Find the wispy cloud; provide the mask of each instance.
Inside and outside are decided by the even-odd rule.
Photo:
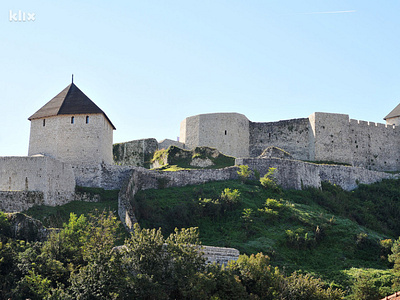
[[[298,13],[301,14],[305,14],[303,15],[310,14],[334,14],[349,13],[353,13],[357,11],[355,10],[346,10],[342,11],[332,11],[318,12],[302,13]]]

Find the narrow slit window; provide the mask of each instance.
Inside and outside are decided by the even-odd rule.
[[[43,119],[43,128],[45,125],[45,119]]]
[[[89,116],[86,116],[86,124],[89,124]]]
[[[72,116],[71,119],[71,124],[74,124],[74,116]]]
[[[225,135],[227,135],[227,130],[225,130]]]

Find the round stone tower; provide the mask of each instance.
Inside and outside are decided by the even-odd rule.
[[[31,125],[29,147],[28,155],[42,154],[47,155],[76,166],[104,163],[109,164],[113,164],[112,147],[114,126],[105,113],[92,101],[73,83],[72,83],[31,116],[29,118]]]

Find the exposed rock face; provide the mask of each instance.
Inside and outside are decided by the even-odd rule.
[[[30,217],[21,213],[14,213],[10,215],[9,220],[11,233],[11,237],[16,239],[30,241],[42,241],[46,240],[47,236],[48,236],[49,232],[43,225],[40,221]]]
[[[292,156],[287,152],[280,148],[273,146],[269,146],[271,147],[266,148],[258,158],[273,158],[288,159],[292,159]]]

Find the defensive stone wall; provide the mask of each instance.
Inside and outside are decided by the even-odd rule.
[[[400,141],[400,128],[392,125],[362,121],[351,119],[349,121],[349,148],[352,153],[353,161],[353,165],[370,169],[377,170],[396,171],[400,170],[400,149],[399,145]]]
[[[187,148],[193,148],[197,146],[208,146],[215,147],[223,153],[239,158],[259,156],[267,147],[274,146],[289,152],[296,159],[310,161],[327,161],[350,164],[354,166],[380,171],[400,171],[400,129],[394,126],[350,119],[349,115],[329,113],[315,112],[307,118],[296,119],[265,123],[251,122],[245,116],[233,113],[213,114],[200,115],[187,118],[181,123],[181,141],[185,143]]]
[[[33,157],[0,157],[0,191],[38,191],[43,193],[43,204],[54,206],[63,204],[73,200],[75,188],[75,178],[70,164],[64,163],[51,157],[41,156],[35,156]]]
[[[339,186],[346,190],[352,190],[357,188],[358,184],[369,184],[380,181],[384,179],[392,179],[398,177],[387,173],[368,170],[363,168],[347,166],[309,163],[296,160],[272,158],[244,158],[242,159],[236,159],[236,165],[247,165],[253,170],[258,170],[261,176],[265,175],[271,167],[276,168],[275,177],[279,185],[286,189],[295,189],[299,190],[306,187],[321,188],[321,182],[328,182]]]
[[[75,177],[76,183],[78,186],[91,187],[96,187],[103,188],[107,190],[112,190],[121,189],[124,183],[129,177],[132,169],[135,169],[135,167],[129,166],[122,166],[102,164],[97,164],[93,165],[89,165],[73,166]]]
[[[158,149],[158,144],[157,140],[153,138],[147,139],[134,140],[129,142],[114,144],[113,147],[113,151],[114,163],[121,166],[133,166],[148,167],[152,158],[154,154]]]
[[[111,125],[104,116],[103,114],[95,114],[83,115],[79,114],[77,115],[61,115],[40,119],[35,119],[31,121],[30,139],[28,155],[43,154],[74,165],[85,164],[95,164],[102,163],[113,164],[112,147],[113,129]]]
[[[158,143],[158,149],[167,149],[171,146],[175,146],[181,148],[181,149],[185,149],[185,144],[178,141],[176,141],[169,139],[164,139]]]
[[[250,133],[249,138],[250,138],[249,145],[249,157],[257,157],[268,147],[273,146],[284,149],[297,159],[308,160],[313,160],[310,156],[310,138],[311,126],[308,118],[303,118],[301,119],[296,119],[274,122],[262,123],[250,122],[249,129]]]
[[[28,209],[33,206],[38,205],[44,205],[44,193],[39,191],[0,191],[0,211],[7,212],[7,213],[23,211]]]
[[[214,262],[220,265],[227,265],[229,261],[235,261],[238,259],[239,255],[240,254],[238,250],[233,248],[216,247],[210,246],[202,246],[202,252],[204,253],[204,257],[207,259],[206,263],[214,263]]]

